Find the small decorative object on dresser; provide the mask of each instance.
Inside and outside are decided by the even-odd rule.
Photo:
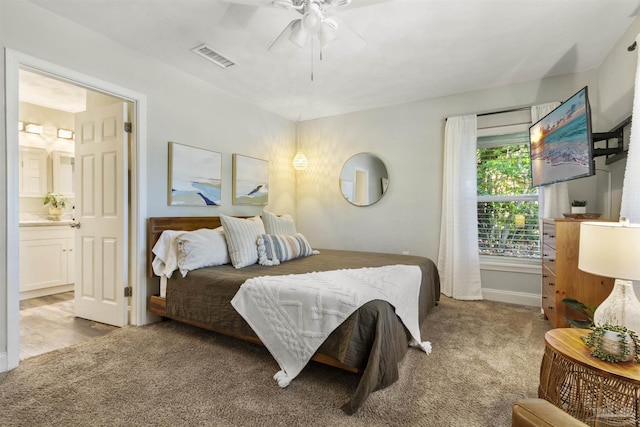
[[[43,203],[45,206],[49,205],[49,214],[52,220],[60,220],[63,210],[66,206],[67,199],[64,195],[57,193],[48,192],[44,199]]]
[[[586,213],[586,209],[587,201],[585,200],[573,200],[571,204],[571,213],[576,214],[582,214]]]

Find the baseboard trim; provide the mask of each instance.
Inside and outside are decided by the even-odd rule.
[[[483,299],[500,302],[537,307],[541,307],[541,295],[521,292],[517,292],[497,289],[482,288]]]
[[[0,372],[5,372],[9,370],[8,367],[8,359],[7,354],[6,352],[2,352],[1,354],[0,352]]]
[[[20,301],[27,299],[36,298],[65,292],[74,291],[74,284],[69,284],[61,285],[39,289],[20,292]]]

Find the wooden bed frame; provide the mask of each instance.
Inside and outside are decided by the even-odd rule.
[[[150,278],[157,278],[153,272],[152,263],[154,257],[152,249],[164,230],[178,230],[191,231],[203,228],[218,228],[221,224],[220,217],[211,217],[152,217],[147,219],[147,242],[148,254],[147,258],[148,272]],[[229,331],[216,328],[216,327],[195,321],[174,316],[168,316],[166,312],[166,298],[154,295],[149,298],[148,310],[160,316],[229,336],[253,343],[263,345],[263,343],[256,337],[239,334]],[[353,368],[330,356],[317,353],[311,359],[315,361],[351,372],[356,373],[361,372],[357,368]]]

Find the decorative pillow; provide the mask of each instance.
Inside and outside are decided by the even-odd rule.
[[[178,257],[178,266],[183,277],[185,277],[189,271],[210,266],[214,266],[226,264],[230,262],[227,246],[222,226],[215,229],[207,229],[205,228],[181,234],[177,239]]]
[[[265,210],[263,212],[262,218],[264,222],[265,230],[266,234],[275,235],[292,235],[296,234],[296,229],[294,221],[292,217],[287,214],[279,216]]]
[[[220,215],[220,217],[228,247],[229,255],[232,263],[235,268],[240,268],[255,264],[258,260],[257,248],[256,243],[259,236],[265,233],[263,222],[259,216],[252,217],[247,219],[231,217],[224,215]]]
[[[274,235],[264,234],[259,237],[257,242],[258,246],[258,257],[260,265],[271,266],[279,265],[282,262],[288,261],[297,258],[318,254],[319,252],[312,249],[304,236],[300,232],[293,235]]]

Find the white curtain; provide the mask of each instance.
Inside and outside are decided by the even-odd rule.
[[[441,291],[446,295],[457,299],[470,300],[482,299],[477,228],[477,186],[476,163],[477,135],[477,115],[449,117],[446,123],[445,134],[442,209],[438,266],[441,282]]]
[[[637,125],[637,121],[640,117],[640,49],[638,49],[639,55],[639,59],[636,72],[631,130],[628,154],[623,184],[620,217],[626,218],[632,223],[640,224],[640,151],[640,146],[640,130]],[[636,39],[636,43],[640,43],[640,34]]]
[[[566,181],[561,183],[553,184],[540,187],[541,201],[541,210],[543,218],[562,218],[563,213],[570,212],[570,205],[568,191],[568,185]],[[535,105],[531,107],[531,115],[532,123],[535,123],[552,111],[562,103],[558,102],[544,103],[546,104]]]

